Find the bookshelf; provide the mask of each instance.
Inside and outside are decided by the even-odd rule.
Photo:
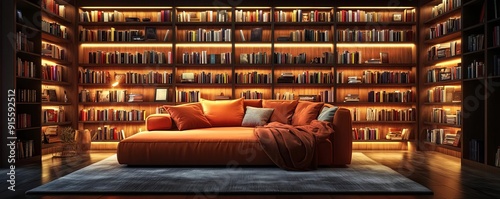
[[[42,53],[41,60],[41,114],[42,136],[46,135],[49,143],[43,142],[42,151],[50,151],[51,146],[57,146],[51,141],[58,140],[57,135],[53,135],[48,132],[54,129],[60,133],[60,129],[69,126],[76,129],[77,122],[75,112],[76,99],[75,82],[70,80],[75,79],[74,66],[76,55],[75,38],[76,36],[74,28],[76,12],[74,5],[65,1],[47,0],[41,2],[41,17],[42,21],[41,30]]]
[[[420,8],[421,15],[420,22],[420,46],[419,97],[420,117],[419,124],[420,128],[419,137],[419,150],[431,150],[440,152],[458,157],[461,157],[462,149],[460,141],[454,144],[455,139],[461,139],[458,135],[462,130],[462,79],[463,68],[462,63],[463,46],[462,39],[462,9],[463,11],[462,1],[454,1],[432,0],[424,3]]]
[[[79,5],[77,21],[79,34],[78,51],[78,129],[99,129],[116,127],[124,130],[127,137],[145,128],[141,120],[109,120],[109,113],[117,110],[140,111],[142,118],[156,112],[159,106],[167,104],[180,104],[196,101],[200,98],[215,100],[222,95],[231,98],[244,97],[248,99],[297,99],[302,95],[317,95],[322,101],[352,108],[358,107],[362,109],[360,119],[354,124],[358,128],[369,126],[380,129],[378,143],[382,143],[390,129],[410,129],[410,140],[415,140],[418,122],[416,110],[418,101],[415,96],[418,83],[417,76],[417,55],[416,42],[417,10],[414,6],[393,8],[381,7],[349,7],[259,6],[242,4],[237,6],[205,6],[199,5],[187,6],[180,5],[169,7],[121,7],[117,9],[110,6]],[[102,93],[124,92],[128,93],[143,94],[143,102],[129,102],[124,98],[117,100],[99,100]],[[358,63],[342,63],[336,54],[344,51],[361,52],[362,57]],[[136,62],[136,53],[148,51],[165,58],[160,62]],[[349,10],[368,15],[367,20],[345,22],[337,19],[344,10],[344,18]],[[129,74],[140,77],[157,72],[163,77],[162,81],[129,82]],[[129,34],[144,34],[149,27],[155,27],[156,40],[134,41]],[[165,103],[154,100],[155,87],[168,88],[168,99]],[[359,30],[356,34],[365,35],[360,42],[339,36],[342,30],[347,36],[349,30]],[[376,102],[368,102],[369,91],[391,93]],[[359,94],[362,99],[359,103],[344,103],[344,96],[351,93]],[[361,76],[369,74],[361,84],[348,84],[347,76]],[[370,58],[380,58],[380,52],[386,52],[389,56],[384,55],[384,63],[364,63]],[[365,120],[368,107],[377,108],[372,120]],[[159,20],[158,13],[167,13],[171,14],[166,21]],[[115,34],[121,33],[130,38],[116,40]],[[130,57],[131,63],[121,60],[122,53]],[[337,80],[338,74],[343,74],[345,82]],[[138,21],[123,22],[128,18],[138,18]],[[111,20],[111,12],[121,20]],[[108,16],[107,23],[105,18],[94,20],[98,16]],[[151,18],[151,22],[142,22],[145,17]],[[294,78],[280,77],[287,73]],[[125,74],[127,80],[123,82],[121,74]],[[115,82],[121,82],[116,86],[112,87]]]
[[[462,58],[463,62],[467,64],[471,68],[464,73],[463,92],[463,107],[464,111],[463,128],[464,129],[463,144],[462,164],[466,165],[481,166],[488,170],[494,170],[498,171],[498,147],[500,144],[498,134],[498,125],[495,125],[495,112],[499,110],[495,103],[499,95],[494,90],[498,88],[498,62],[497,57],[499,50],[496,41],[498,37],[498,31],[495,31],[495,27],[499,25],[498,15],[499,7],[498,1],[487,1],[478,0],[474,1],[467,1],[463,7],[469,9],[462,14],[470,16],[464,23],[464,30],[461,37],[465,41],[463,46],[466,50]],[[477,10],[473,14],[471,10]]]

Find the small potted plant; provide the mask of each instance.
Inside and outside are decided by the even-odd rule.
[[[62,145],[59,151],[53,154],[53,157],[70,157],[76,155],[76,147],[75,134],[75,130],[71,127],[66,127],[62,129],[60,136],[61,142],[62,140]]]

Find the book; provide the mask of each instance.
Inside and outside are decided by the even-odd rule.
[[[251,31],[250,41],[262,41],[262,28],[260,27],[258,28],[253,28]]]
[[[380,59],[381,63],[389,63],[389,59],[388,54],[387,52],[380,52]]]
[[[171,29],[167,29],[167,30],[164,37],[163,41],[165,42],[168,41],[168,37],[170,30]]]
[[[243,31],[243,30],[240,29],[239,31],[240,33],[241,41],[246,41]]]
[[[47,89],[49,90],[46,90],[48,97],[48,101],[52,102],[56,102],[57,101],[57,97],[56,90],[52,89]]]
[[[453,146],[459,147],[458,146],[460,145],[460,141],[462,133],[461,131],[457,131],[453,144]]]

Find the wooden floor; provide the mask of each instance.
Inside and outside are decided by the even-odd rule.
[[[451,199],[460,198],[500,198],[500,176],[486,173],[480,170],[460,166],[460,159],[435,152],[384,151],[361,151],[366,155],[376,161],[391,168],[405,176],[431,189],[435,193],[432,195],[240,195],[201,196],[199,195],[142,195],[124,196],[103,195],[69,196],[62,195],[52,196],[45,196],[37,197],[24,195],[25,191],[46,183],[103,159],[114,154],[113,152],[92,152],[88,154],[69,158],[53,158],[47,155],[42,158],[42,169],[38,166],[20,168],[16,170],[16,192],[8,191],[4,187],[0,194],[0,198],[32,198],[55,199],[67,198],[82,199],[94,199],[145,198],[149,199],[154,198],[183,199],[192,198],[201,199],[220,198],[227,199],[232,198],[245,199],[252,198],[275,199],[325,199],[336,198],[359,199],[369,199],[388,198],[392,199],[401,198]],[[4,177],[7,170],[2,168],[1,172]],[[6,186],[5,180],[2,180],[2,184]]]

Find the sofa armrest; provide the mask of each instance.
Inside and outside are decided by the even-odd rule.
[[[167,130],[172,129],[172,120],[170,114],[150,114],[146,119],[146,128],[148,131],[161,130]]]
[[[330,136],[330,140],[333,145],[333,165],[338,166],[343,166],[351,163],[352,153],[352,123],[351,114],[349,110],[345,108],[339,108],[336,112],[334,116],[332,124],[333,124],[334,133]]]

